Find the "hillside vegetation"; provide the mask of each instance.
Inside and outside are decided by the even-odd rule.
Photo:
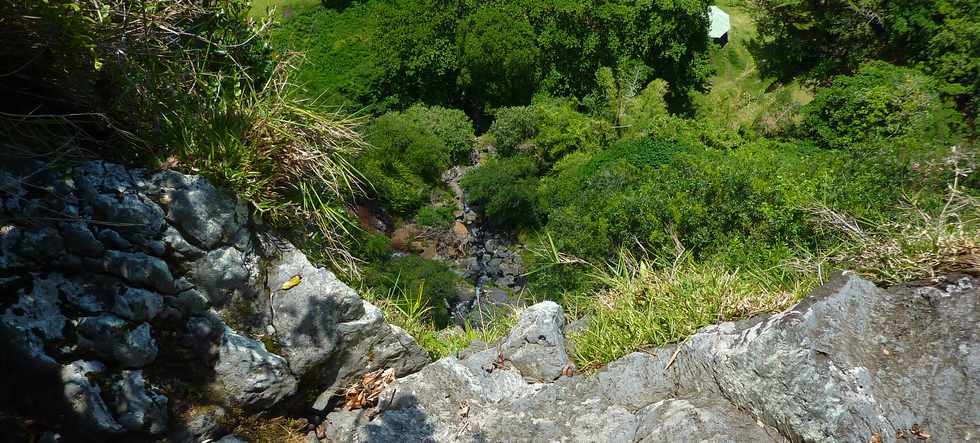
[[[41,107],[27,106],[26,94],[4,106],[3,121],[23,147],[40,137],[34,118],[41,113],[92,152],[141,164],[200,172],[250,200],[257,213],[293,235],[310,255],[337,268],[436,355],[453,354],[473,338],[491,342],[513,316],[505,312],[482,324],[451,326],[449,306],[457,298],[462,279],[447,264],[424,258],[394,234],[405,225],[421,226],[431,235],[449,231],[473,208],[484,228],[516,240],[527,283],[519,297],[526,301],[555,300],[590,326],[573,337],[578,366],[595,368],[633,350],[681,340],[704,325],[784,309],[837,270],[853,270],[886,284],[953,270],[978,272],[976,135],[980,42],[977,2],[966,0],[932,2],[838,1],[725,1],[719,5],[733,18],[727,45],[708,39],[707,1],[519,0],[366,0],[362,1],[221,2],[219,7],[194,1],[138,3],[158,22],[126,21],[127,8],[109,8],[109,14],[70,2],[48,2],[20,11],[58,24],[53,29],[18,20],[15,48],[55,48],[33,62],[30,49],[3,63],[22,89],[45,98]],[[450,169],[464,171],[465,208],[459,206],[445,177]],[[358,224],[353,207],[378,213],[387,229]],[[152,37],[137,48],[123,36],[134,27]],[[69,77],[56,67],[72,66]]]

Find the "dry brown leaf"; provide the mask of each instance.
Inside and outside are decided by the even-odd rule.
[[[932,437],[931,435],[923,431],[918,424],[913,424],[912,429],[911,427],[911,432],[914,437],[919,440],[926,440]]]
[[[567,377],[571,377],[574,375],[575,371],[575,365],[570,363],[570,364],[566,365],[562,370],[561,375]]]
[[[393,383],[395,379],[394,370],[390,368],[370,372],[364,375],[362,379],[347,389],[344,394],[344,408],[348,410],[362,409],[374,406],[377,402],[378,398],[387,385]]]

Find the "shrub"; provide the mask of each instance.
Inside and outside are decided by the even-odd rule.
[[[332,0],[333,6],[308,5],[302,6],[277,2],[280,10],[288,9],[290,14],[270,31],[270,44],[283,54],[295,51],[303,54],[302,62],[298,66],[295,78],[296,84],[311,97],[316,97],[321,104],[327,106],[350,106],[355,109],[364,108],[376,112],[383,112],[390,105],[388,97],[377,89],[383,75],[379,54],[373,45],[373,30],[377,25],[377,16],[380,2],[355,2],[349,6],[340,6],[348,0]]]
[[[519,311],[515,310],[508,314],[502,314],[498,311],[486,313],[493,317],[488,319],[486,327],[475,328],[468,324],[458,327],[439,328],[431,319],[431,308],[427,307],[424,291],[409,292],[399,289],[383,294],[370,288],[362,288],[359,292],[367,299],[381,308],[385,314],[385,320],[402,328],[415,338],[418,343],[434,360],[449,356],[455,356],[477,339],[485,343],[493,343],[507,335],[517,319]]]
[[[456,300],[457,296],[457,286],[461,278],[456,274],[444,263],[409,255],[410,256],[397,257],[385,262],[377,264],[366,270],[363,283],[367,286],[385,294],[415,294],[420,290],[431,319],[436,326],[441,328],[446,326],[449,322],[449,313],[447,304]]]
[[[778,74],[785,78],[795,73],[808,71],[818,78],[826,79],[836,74],[852,72],[867,60],[878,59],[887,60],[899,65],[917,67],[951,86],[948,91],[959,96],[964,109],[975,114],[977,102],[969,104],[969,98],[980,94],[980,26],[975,18],[980,15],[980,4],[972,0],[909,1],[865,0],[858,2],[835,0],[823,2],[768,0],[754,1],[762,46],[761,69],[765,75]]]
[[[415,218],[416,223],[423,226],[432,227],[446,227],[451,224],[452,224],[455,219],[454,212],[456,208],[449,206],[436,207],[432,206],[425,206],[419,210]]]
[[[459,82],[463,90],[482,103],[493,106],[528,103],[537,86],[541,68],[540,51],[535,43],[535,33],[526,16],[510,8],[484,6],[465,19],[459,31],[462,37]]]
[[[572,310],[589,317],[589,329],[569,337],[574,344],[574,357],[578,366],[586,370],[600,367],[631,352],[680,341],[703,327],[719,322],[739,319],[784,309],[800,299],[819,283],[816,274],[800,275],[787,284],[779,283],[780,277],[773,277],[771,271],[758,274],[736,271],[718,263],[692,261],[689,257],[680,257],[672,262],[659,262],[635,257],[627,253],[620,253],[619,260],[598,268],[593,277],[603,286],[594,293],[566,301]]]
[[[893,144],[899,139],[911,149],[922,150],[949,144],[954,138],[952,125],[955,121],[955,111],[941,99],[937,82],[928,76],[913,69],[894,66],[883,62],[870,62],[863,65],[854,76],[836,76],[832,86],[819,90],[811,103],[804,107],[804,131],[825,147],[840,149],[868,149],[870,145]]]
[[[353,251],[358,258],[370,262],[379,262],[387,260],[391,257],[392,252],[391,241],[386,235],[367,232],[366,231],[361,234],[357,247]]]
[[[397,214],[410,214],[425,203],[430,189],[438,184],[442,173],[471,149],[473,138],[471,125],[463,112],[436,107],[429,108],[417,105],[403,112],[389,112],[374,120],[365,131],[365,137],[372,147],[364,152],[355,162],[373,187],[375,195],[385,207]]]
[[[539,190],[547,221],[544,228],[552,234],[560,251],[589,261],[604,259],[621,246],[638,243],[655,255],[673,255],[680,246],[698,258],[739,245],[752,249],[758,243],[773,243],[777,245],[810,244],[816,235],[801,208],[814,200],[835,197],[822,192],[831,187],[840,155],[784,145],[757,144],[729,152],[674,141],[645,139],[625,142],[590,156],[575,155],[555,166],[557,174],[543,180]],[[837,192],[855,195],[865,183],[859,182]]]
[[[466,106],[476,113],[485,102],[498,106],[524,104],[534,91],[530,89],[539,84],[549,94],[584,96],[595,87],[595,71],[602,66],[614,66],[619,59],[636,59],[657,71],[671,86],[670,98],[676,103],[685,102],[689,92],[704,86],[708,75],[706,51],[708,47],[706,1],[670,1],[629,3],[595,0],[584,3],[555,0],[536,2],[505,1],[488,3],[463,2],[451,7],[434,0],[398,0],[383,3],[373,38],[380,54],[385,74],[381,93],[400,102],[454,103]],[[462,92],[467,92],[465,100],[455,100]]]
[[[422,130],[430,133],[444,144],[449,153],[452,163],[457,164],[467,162],[475,140],[473,127],[472,123],[465,113],[456,109],[449,109],[438,106],[425,106],[417,104],[404,111],[404,116]]]
[[[546,98],[539,99],[532,105],[537,123],[537,133],[533,139],[534,145],[533,155],[543,164],[549,166],[567,154],[577,151],[596,151],[614,139],[615,134],[611,124],[607,121],[591,117],[576,110],[577,103],[574,99]]]
[[[520,146],[525,142],[536,136],[538,123],[536,114],[533,108],[528,106],[498,108],[494,113],[495,119],[488,132],[493,138],[496,150],[502,156],[511,156],[517,154]]]
[[[509,228],[526,227],[534,226],[538,221],[537,187],[538,183],[538,167],[534,161],[524,155],[501,159],[492,159],[473,170],[463,177],[461,184],[465,191],[470,202],[480,210],[484,221],[491,225]]]
[[[234,98],[261,88],[277,63],[248,16],[248,2],[241,0],[228,1],[212,5],[194,1],[86,3],[63,0],[41,2],[15,2],[5,5],[6,37],[1,64],[5,73],[5,94],[12,94],[2,105],[4,112],[67,115],[99,113],[107,118],[89,133],[127,134],[120,141],[124,143],[139,139],[144,158],[153,144],[170,144],[181,131],[203,131],[211,121],[200,118],[213,107],[227,107],[226,115],[239,111]],[[124,148],[113,154],[125,154]],[[182,118],[191,114],[198,118]]]
[[[28,147],[28,152],[64,157],[65,146],[85,148],[109,159],[202,174],[251,201],[255,209],[276,227],[304,233],[301,244],[318,249],[323,257],[342,270],[355,270],[355,259],[347,252],[355,229],[345,209],[346,200],[360,191],[360,177],[348,161],[364,144],[356,130],[360,122],[339,113],[318,111],[316,105],[293,94],[288,76],[292,69],[291,59],[276,59],[266,44],[262,30],[248,16],[249,6],[247,1],[200,2],[188,1],[115,2],[103,3],[62,1],[14,3],[8,29],[15,54],[2,60],[14,64],[4,82],[16,99],[3,101],[0,129],[23,139],[11,141]],[[62,140],[53,134],[69,134]]]

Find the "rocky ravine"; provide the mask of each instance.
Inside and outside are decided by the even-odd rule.
[[[261,229],[240,202],[219,192],[201,178],[169,172],[151,174],[97,161],[65,170],[49,170],[35,163],[0,167],[0,365],[0,431],[12,416],[36,418],[29,426],[49,431],[45,441],[240,441],[222,428],[222,416],[280,410],[322,419],[325,441],[394,442],[445,441],[511,442],[534,441],[917,441],[968,441],[980,439],[979,279],[961,274],[884,290],[852,275],[841,276],[798,305],[780,314],[708,327],[681,344],[626,356],[593,375],[574,375],[565,346],[565,316],[557,304],[546,302],[527,308],[508,338],[432,363],[407,334],[384,322],[380,312],[325,270],[313,267],[296,248]],[[369,371],[391,367],[400,378],[385,388],[375,406],[368,409],[331,411],[334,395]],[[299,275],[299,285],[282,285]]]
[[[38,163],[7,165],[0,169],[0,355],[2,412],[37,417],[41,427],[59,431],[69,441],[144,440],[205,441],[223,436],[219,418],[227,411],[259,412],[271,409],[287,409],[304,414],[327,408],[332,397],[368,371],[392,367],[398,376],[416,372],[430,360],[409,335],[385,322],[379,309],[364,300],[327,270],[316,268],[290,244],[266,232],[252,220],[244,203],[221,193],[202,178],[173,172],[151,173],[93,161],[67,170],[51,170]],[[295,277],[301,280],[293,288],[283,284]]]
[[[626,356],[591,376],[561,377],[568,360],[564,346],[562,310],[550,301],[527,308],[512,333],[496,346],[458,358],[445,358],[387,387],[374,410],[332,412],[325,423],[333,441],[369,442],[440,441],[506,442],[568,441],[573,442],[694,441],[846,441],[851,442],[932,441],[972,441],[980,439],[980,344],[978,334],[980,280],[965,275],[883,290],[851,274],[834,280],[794,308],[769,317],[707,327],[681,344]]]

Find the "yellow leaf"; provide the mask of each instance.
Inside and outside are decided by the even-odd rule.
[[[284,283],[281,288],[283,290],[288,290],[300,284],[302,279],[300,275],[295,275]]]

